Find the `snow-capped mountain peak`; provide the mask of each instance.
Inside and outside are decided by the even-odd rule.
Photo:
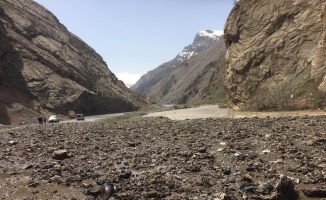
[[[162,64],[156,68],[150,71],[139,79],[136,84],[131,87],[132,90],[136,92],[145,96],[149,94],[149,91],[153,89],[153,87],[174,69],[179,66],[184,62],[188,60],[192,57],[206,50],[210,47],[217,42],[225,42],[220,40],[222,39],[223,31],[215,30],[204,30],[197,33],[192,43],[184,48],[182,52],[178,54],[175,58],[169,61]]]
[[[221,30],[202,30],[197,33],[194,40],[192,44],[184,48],[182,52],[177,55],[176,59],[180,61],[181,62],[183,62],[191,57],[191,56],[196,55],[209,47],[214,43],[220,39],[223,34],[223,31]]]
[[[224,32],[221,30],[202,30],[204,31],[199,31],[197,34],[197,35],[205,37],[213,38],[217,38],[221,36],[221,34],[222,36]]]

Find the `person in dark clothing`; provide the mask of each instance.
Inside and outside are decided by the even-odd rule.
[[[43,120],[44,125],[46,125],[46,121],[47,121],[45,116],[44,115]]]
[[[40,125],[43,124],[43,118],[42,117],[38,117],[38,121]]]

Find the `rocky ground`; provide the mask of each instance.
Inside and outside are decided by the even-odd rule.
[[[173,121],[164,117],[139,118],[111,123],[93,122],[38,125],[0,126],[1,153],[0,158],[0,199],[226,199],[296,199],[297,195],[301,199],[309,199],[315,196],[319,199],[326,199],[326,116],[261,118],[218,119],[214,118]]]

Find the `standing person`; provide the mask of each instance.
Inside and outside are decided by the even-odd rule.
[[[38,121],[40,125],[43,124],[43,119],[40,115],[38,118]]]
[[[43,116],[43,121],[44,125],[46,125],[46,121],[47,121],[45,116]]]

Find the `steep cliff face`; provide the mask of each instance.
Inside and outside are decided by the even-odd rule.
[[[225,54],[226,50],[223,39],[221,38],[210,47],[204,51],[184,62],[184,63],[177,67],[156,84],[148,93],[148,98],[152,101],[163,104],[187,104],[220,103],[224,102],[226,99],[226,94],[223,85],[223,80],[225,72]]]
[[[35,116],[40,114],[47,115],[53,113],[65,115],[70,111],[81,112],[92,114],[127,111],[138,109],[143,106],[148,105],[148,101],[125,87],[107,67],[100,55],[76,36],[69,32],[57,19],[52,13],[32,0],[0,0],[0,110],[1,114],[0,123],[7,124],[35,120]]]
[[[250,0],[242,1],[240,0],[231,12],[225,25],[225,42],[227,47],[226,60],[227,67],[226,72],[225,86],[228,94],[230,106],[236,108],[265,109],[287,109],[283,107],[286,106],[291,109],[308,108],[315,108],[323,105],[324,93],[326,92],[325,45],[325,28],[326,23],[325,14],[325,9],[326,1],[312,0],[313,1],[299,0],[289,0],[285,1],[281,0]]]
[[[138,80],[136,84],[131,87],[132,90],[144,96],[147,96],[152,88],[167,75],[177,67],[185,61],[198,54],[205,50],[211,46],[222,36],[222,31],[204,30],[197,33],[194,39],[193,43],[185,47],[182,52],[178,54],[175,58],[165,63],[150,71],[144,75]]]

